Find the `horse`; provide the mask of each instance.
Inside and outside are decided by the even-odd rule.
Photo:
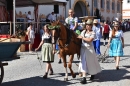
[[[69,58],[68,67],[73,78],[76,78],[76,74],[73,72],[72,68],[72,64],[74,56],[74,54],[77,54],[78,58],[80,55],[81,41],[81,40],[77,38],[77,34],[73,31],[70,31],[71,36],[70,41],[68,45],[66,45],[67,39],[68,41],[67,34],[67,30],[69,30],[67,27],[60,22],[56,21],[56,22],[51,23],[52,28],[54,25],[55,27],[58,26],[60,27],[53,30],[52,31],[52,36],[53,42],[56,41],[54,42],[58,41],[58,44],[60,53],[59,53],[63,61],[64,66],[65,70],[65,76],[64,80],[67,81],[68,79],[68,74],[67,67],[66,56],[69,55]]]

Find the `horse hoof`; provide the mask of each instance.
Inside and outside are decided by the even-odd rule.
[[[64,81],[68,81],[68,78],[64,78]]]
[[[76,78],[76,74],[75,74],[71,77]]]

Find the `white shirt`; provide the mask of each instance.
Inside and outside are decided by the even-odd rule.
[[[55,21],[56,20],[54,15],[50,14],[49,15],[47,19],[51,21]]]
[[[34,30],[29,27],[27,28],[28,32],[30,30],[29,37],[30,37],[30,39],[34,39],[35,38],[35,33]],[[30,30],[31,29],[31,30]]]
[[[92,29],[96,35],[94,41],[99,40],[100,40],[102,34],[101,33],[100,25],[96,26],[93,26]]]
[[[29,23],[33,21],[29,19],[32,19],[30,14],[28,14],[27,17],[27,22],[29,22]]]

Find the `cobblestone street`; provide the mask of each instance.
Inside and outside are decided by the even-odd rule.
[[[63,66],[63,64],[58,64],[58,61],[59,59],[56,54],[55,57],[55,61],[52,65],[54,70],[54,75],[50,76],[48,76],[48,79],[44,79],[42,78],[44,73],[45,73],[45,63],[43,63],[37,59],[37,56],[35,52],[33,55],[31,55],[27,52],[23,52],[21,53],[17,53],[19,54],[21,58],[17,60],[9,61],[8,63],[9,65],[4,67],[5,72],[4,74],[4,78],[1,86],[81,86],[83,85],[79,83],[81,78],[81,77],[78,76],[78,68],[75,63],[79,63],[78,62],[76,55],[75,56],[74,61],[72,67],[74,71],[77,75],[75,79],[74,79],[69,75],[69,81],[64,81],[64,76],[65,70]],[[125,42],[124,55],[120,60],[120,70],[115,70],[115,63],[113,58],[109,58],[104,62],[106,63],[100,63],[100,64],[102,68],[102,72],[96,75],[94,81],[89,81],[90,75],[87,76],[87,84],[84,85],[87,86],[130,86],[130,40],[130,32],[125,32],[124,35]],[[103,46],[101,46],[101,52],[104,53],[105,47]],[[39,57],[40,56],[40,52],[38,52]],[[40,62],[41,64],[43,66],[40,66]],[[101,41],[102,43],[102,40]],[[68,70],[69,72],[69,69]]]

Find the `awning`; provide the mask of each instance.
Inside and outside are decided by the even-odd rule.
[[[34,6],[36,4],[47,4],[47,5],[51,4],[55,4],[66,3],[68,1],[64,0],[16,0],[16,7],[21,7],[30,6]],[[0,0],[0,3],[6,5],[6,0]]]

